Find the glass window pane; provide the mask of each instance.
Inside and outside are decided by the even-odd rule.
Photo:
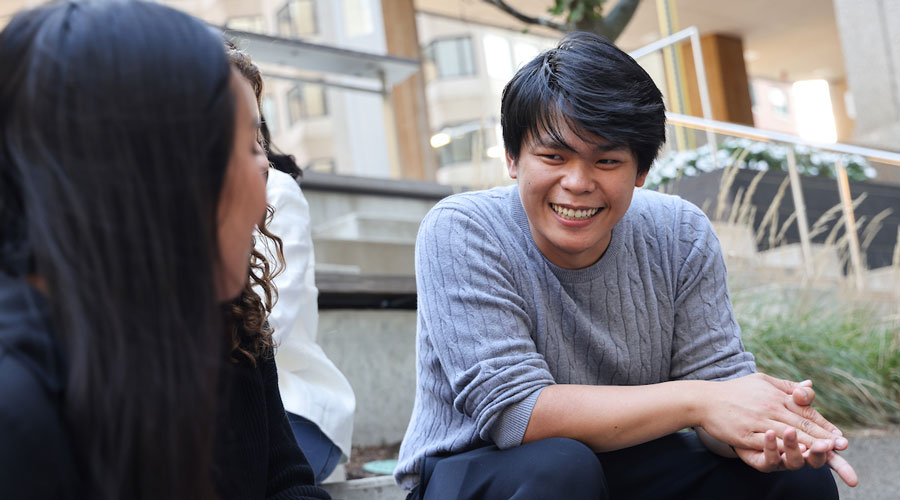
[[[465,76],[470,76],[475,74],[475,68],[470,37],[434,41],[428,51],[429,55],[433,58],[439,78],[447,78]]]
[[[258,16],[248,16],[231,18],[226,23],[226,27],[234,30],[258,33],[264,33],[264,25],[262,16],[256,15]]]
[[[292,37],[294,36],[292,32],[290,10],[289,5],[286,5],[280,9],[276,15],[277,29],[279,35],[283,37]]]
[[[515,44],[514,49],[514,63],[516,70],[531,60],[539,54],[539,50],[535,45],[520,42]]]
[[[488,34],[483,37],[483,41],[485,58],[485,64],[490,77],[506,81],[510,79],[512,75],[512,63],[509,43],[505,38],[495,35]]]
[[[319,117],[327,115],[327,108],[324,89],[321,85],[303,85],[303,117]]]
[[[371,34],[374,30],[371,0],[344,0],[344,22],[346,35],[351,37],[362,36]]]
[[[298,37],[314,35],[317,33],[316,12],[314,0],[288,0],[288,2],[280,9],[276,15],[277,27],[279,35],[286,37]]]
[[[279,124],[278,109],[274,98],[270,95],[265,95],[262,99],[261,104],[262,114],[269,131],[272,136],[278,133],[280,129]]]
[[[314,0],[292,0],[290,4],[291,17],[295,36],[304,36],[313,35],[317,33],[316,25]]]
[[[301,85],[297,85],[289,90],[286,96],[288,107],[289,125],[293,125],[301,119],[302,115]]]

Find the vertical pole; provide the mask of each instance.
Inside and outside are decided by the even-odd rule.
[[[805,276],[807,280],[812,279],[814,271],[812,263],[812,257],[811,246],[806,208],[801,187],[801,183],[796,164],[796,160],[794,150],[792,145],[786,145],[787,155],[788,172],[790,177],[790,182],[800,238]]]
[[[687,114],[684,97],[683,84],[680,71],[680,55],[675,45],[667,45],[661,49],[663,54],[664,66],[666,73],[666,94],[668,98],[669,108],[673,111],[680,114]],[[657,10],[660,33],[664,37],[671,36],[677,27],[676,13],[673,8],[671,0],[657,0]],[[674,128],[676,146],[679,151],[688,149],[685,129],[681,127]]]
[[[844,215],[845,225],[853,270],[855,277],[855,286],[857,290],[862,290],[863,286],[863,273],[860,247],[851,196],[849,186],[849,182],[846,170],[842,160],[838,159],[835,165],[837,174],[839,191]]]
[[[701,102],[702,114],[704,119],[710,121],[713,119],[707,79],[706,80],[705,64],[703,58],[701,42],[698,30],[694,26],[690,36],[696,75]],[[705,127],[707,140],[711,153],[711,157],[713,169],[717,168],[717,143],[715,134],[708,125]]]
[[[395,179],[403,177],[403,170],[400,164],[399,143],[394,113],[394,106],[391,91],[393,90],[388,87],[386,78],[383,71],[380,71],[382,102],[389,168],[391,177]]]

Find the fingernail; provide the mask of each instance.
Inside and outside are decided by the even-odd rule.
[[[835,434],[839,435],[837,436],[842,436],[842,431],[839,431],[841,430],[836,428],[831,431]]]
[[[846,438],[840,437],[836,439],[835,443],[837,447],[843,447],[848,445],[848,442]]]

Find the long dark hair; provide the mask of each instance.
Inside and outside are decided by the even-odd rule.
[[[216,210],[233,139],[235,103],[229,84],[231,71],[219,38],[198,20],[167,7],[145,2],[79,2],[54,4],[17,14],[0,35],[0,267],[10,275],[36,275],[44,280],[67,370],[64,411],[88,499],[213,499],[211,476],[218,371],[229,348],[214,283],[218,260]]]

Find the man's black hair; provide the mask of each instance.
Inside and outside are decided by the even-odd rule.
[[[563,145],[561,128],[566,125],[583,139],[590,142],[583,132],[589,132],[605,139],[616,146],[627,146],[636,157],[639,174],[648,171],[665,139],[665,110],[661,93],[646,71],[629,56],[604,38],[593,33],[577,32],[566,35],[557,47],[544,52],[522,67],[504,88],[501,107],[501,122],[506,150],[513,159],[518,159],[524,141],[537,139],[546,134]]]

